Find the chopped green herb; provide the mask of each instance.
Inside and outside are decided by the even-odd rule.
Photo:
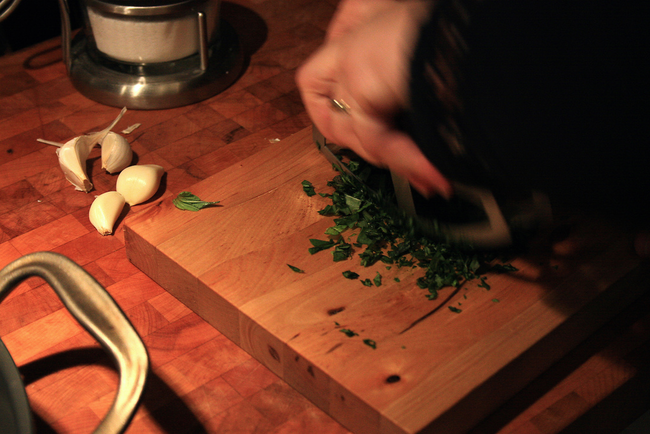
[[[200,199],[195,195],[187,191],[182,191],[184,192],[179,193],[177,197],[172,200],[173,203],[178,209],[196,212],[204,208],[215,205],[219,203],[219,201],[213,202],[204,201]]]
[[[501,302],[500,301],[500,300],[496,298],[495,298],[491,300],[494,302],[497,303]]]
[[[364,338],[363,343],[369,346],[374,349],[376,349],[376,342],[374,340],[370,339],[365,339]]]
[[[350,279],[357,279],[359,276],[359,274],[349,270],[347,270],[342,273],[345,278]]]
[[[336,225],[327,229],[325,232],[326,235],[338,236],[339,235],[343,232],[349,228],[345,225]]]
[[[490,267],[490,271],[493,271],[498,273],[502,273],[513,272],[518,271],[518,269],[510,264],[495,264]]]
[[[302,184],[303,191],[308,195],[306,196],[314,196],[316,193],[312,183],[306,180],[303,180],[301,184]]]
[[[399,283],[400,281],[401,280],[397,277],[394,277],[394,281]]]
[[[381,259],[384,256],[382,251],[369,248],[367,248],[364,252],[360,253],[359,256],[361,260],[361,265],[365,267],[371,266]]]
[[[351,244],[347,243],[341,243],[335,246],[333,253],[333,260],[336,262],[342,261],[347,259],[351,256],[352,252],[352,248]]]
[[[292,265],[288,264],[286,265],[293,271],[297,273],[304,273],[304,270],[301,269]]]
[[[390,172],[375,168],[363,162],[350,161],[346,163],[341,159],[341,163],[346,165],[357,177],[351,176],[333,166],[340,173],[327,184],[334,189],[331,194],[321,195],[332,201],[320,210],[319,214],[333,217],[333,225],[325,232],[333,240],[321,241],[311,240],[313,247],[309,250],[312,254],[321,250],[334,248],[333,261],[348,259],[356,252],[362,266],[370,266],[380,261],[386,264],[422,271],[422,275],[416,278],[416,285],[426,291],[427,299],[437,299],[439,291],[446,287],[459,288],[472,279],[480,279],[479,287],[489,289],[484,273],[517,271],[515,267],[508,264],[492,264],[497,257],[493,252],[474,251],[466,245],[445,243],[443,235],[437,238],[423,235],[413,219],[398,208],[393,194]],[[362,279],[362,285],[373,286],[373,279]],[[376,278],[377,282],[381,282],[381,277]],[[372,185],[372,190],[364,184]]]
[[[452,312],[457,313],[461,313],[462,311],[462,310],[453,306],[448,306],[448,307]]]
[[[481,280],[481,283],[477,285],[479,287],[487,289],[485,290],[490,290],[491,288],[491,286],[487,283],[485,278],[483,277],[479,280]]]
[[[349,329],[340,329],[339,331],[345,334],[346,336],[351,338],[352,337],[357,336],[359,335],[355,332]]]
[[[378,271],[373,281],[376,287],[380,287],[382,284],[382,277],[380,273]]]
[[[308,249],[309,253],[314,254],[320,251],[330,249],[330,248],[335,246],[337,242],[331,241],[325,241],[317,239],[309,239],[310,243],[314,246]]]

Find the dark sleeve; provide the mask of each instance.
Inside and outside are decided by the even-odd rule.
[[[642,0],[518,0],[452,1],[442,0],[422,30],[412,63],[411,106],[400,121],[432,162],[451,180],[497,188],[512,185],[542,189],[569,199],[606,201],[633,200],[640,195],[647,202],[650,173],[650,140],[648,136],[650,121],[650,2]]]

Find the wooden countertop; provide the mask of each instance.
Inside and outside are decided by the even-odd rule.
[[[62,175],[53,148],[36,142],[37,137],[61,142],[104,126],[117,115],[118,109],[96,103],[79,94],[69,82],[60,59],[60,49],[56,39],[0,59],[0,267],[31,251],[48,250],[65,254],[80,264],[103,284],[130,318],[146,344],[151,357],[152,370],[143,403],[127,432],[287,432],[348,432],[344,428],[138,270],[127,260],[121,223],[114,236],[101,237],[88,222],[88,210],[95,194],[114,189],[115,177],[101,172],[97,149],[93,153],[92,177],[97,190],[86,195],[75,191]],[[117,129],[136,123],[143,125],[128,137],[140,163],[157,163],[167,170],[166,189],[180,191],[311,125],[294,84],[295,69],[319,44],[337,1],[242,1],[223,3],[223,15],[234,26],[251,57],[247,70],[233,86],[217,96],[191,106],[159,111],[129,111]],[[648,367],[650,327],[650,297],[645,296],[583,343],[475,429],[476,433],[618,432],[650,407]],[[87,333],[75,323],[48,286],[38,279],[29,279],[0,304],[0,335],[21,369],[40,432],[90,433],[104,414],[113,397],[117,379],[109,361]]]

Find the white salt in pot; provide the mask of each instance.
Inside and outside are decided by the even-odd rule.
[[[83,0],[84,10],[96,46],[99,51],[110,58],[123,62],[138,63],[160,63],[178,60],[198,53],[199,47],[197,12],[202,12],[206,19],[208,40],[212,40],[218,29],[220,0]]]

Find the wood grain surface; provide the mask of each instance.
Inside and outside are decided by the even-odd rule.
[[[231,330],[216,331],[208,314],[202,318],[128,261],[125,247],[124,220],[119,220],[115,236],[101,237],[89,223],[88,210],[95,195],[114,189],[116,176],[101,173],[98,149],[91,154],[91,175],[96,189],[88,194],[77,192],[63,177],[52,147],[36,142],[37,137],[60,142],[106,126],[120,110],[95,103],[76,92],[66,77],[57,39],[0,58],[0,267],[29,252],[47,250],[66,254],[95,276],[116,300],[141,334],[151,356],[152,368],[142,404],[127,433],[238,432],[308,433],[313,432],[344,433],[356,423],[353,419],[346,428],[323,411],[322,385],[308,382],[310,377],[268,368],[239,346],[260,353],[239,337],[242,323],[233,321]],[[129,111],[115,130],[137,123],[143,125],[127,137],[140,163],[162,164],[167,173],[161,192],[154,200],[130,210],[129,218],[139,219],[175,192],[195,186],[215,175],[224,176],[244,161],[311,126],[294,83],[295,69],[320,43],[337,1],[241,0],[223,3],[223,16],[235,27],[250,58],[245,72],[233,86],[217,96],[191,106],[159,111]],[[617,432],[650,407],[647,368],[650,330],[649,297],[643,295],[538,377],[473,429],[478,433]],[[20,368],[40,432],[89,433],[102,418],[114,395],[118,377],[109,360],[86,332],[72,319],[50,288],[38,279],[29,279],[0,304],[0,335]],[[229,247],[233,268],[218,278],[251,280],[264,270],[237,270],[237,255],[256,254],[244,242]],[[302,196],[304,228],[314,228],[311,213],[315,208]],[[462,315],[444,317],[461,324],[473,313],[470,306]],[[244,336],[254,336],[264,332],[248,322]],[[386,400],[385,406],[395,408],[411,404]],[[476,332],[459,327],[460,340]],[[312,229],[290,238],[298,243]],[[611,247],[626,250],[623,238]],[[428,415],[416,414],[407,416],[417,422]],[[497,307],[505,309],[515,307],[503,301]],[[207,258],[197,257],[197,267]],[[625,295],[628,287],[616,288]],[[480,367],[482,360],[468,364]]]

